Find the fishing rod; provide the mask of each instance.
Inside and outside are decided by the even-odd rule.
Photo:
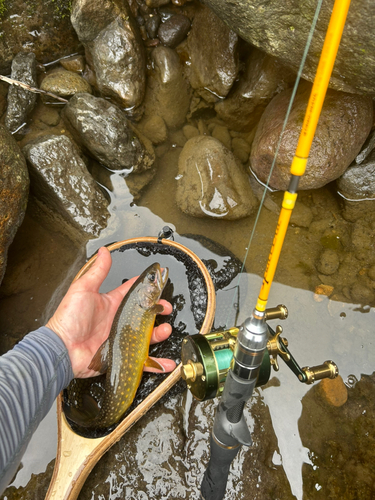
[[[291,176],[288,188],[285,192],[274,237],[260,291],[253,313],[240,327],[234,327],[224,331],[186,337],[183,342],[182,349],[183,376],[189,389],[198,400],[205,400],[217,396],[221,397],[216,413],[210,441],[211,456],[201,486],[201,497],[205,500],[221,500],[224,496],[230,466],[242,445],[250,446],[253,442],[243,414],[244,406],[252,395],[254,388],[267,382],[269,378],[271,365],[278,371],[277,355],[281,357],[301,382],[309,384],[324,378],[335,378],[338,374],[338,369],[334,361],[327,361],[318,366],[301,368],[288,349],[288,341],[281,337],[282,329],[279,325],[274,332],[266,322],[272,319],[286,319],[288,313],[285,306],[280,305],[275,308],[267,309],[268,298],[292,212],[296,202],[299,180],[304,173],[340,42],[351,0],[335,0],[323,47],[295,154],[290,169]]]

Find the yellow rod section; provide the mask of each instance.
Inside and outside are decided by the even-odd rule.
[[[292,176],[300,177],[304,174],[308,158],[331,75],[341,38],[350,4],[350,0],[335,0],[321,55],[309,100],[296,151],[290,170]],[[256,306],[256,310],[260,312],[265,311],[271,286],[288,226],[292,211],[295,205],[297,193],[286,191],[284,197],[274,238]]]

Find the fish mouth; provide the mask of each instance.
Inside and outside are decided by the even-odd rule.
[[[168,276],[169,272],[168,267],[164,267],[166,268],[161,269],[161,273],[160,275],[161,281],[160,286],[162,289],[165,285],[168,278]]]

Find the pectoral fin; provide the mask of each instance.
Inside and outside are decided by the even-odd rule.
[[[101,373],[102,374],[106,372],[108,368],[108,361],[109,343],[108,338],[100,347],[92,359],[88,368],[96,371]]]
[[[165,370],[163,366],[154,358],[148,357],[145,362],[144,365],[145,367],[157,369],[163,371],[161,372],[165,372]]]
[[[160,314],[164,311],[164,307],[160,304],[155,304],[150,311],[151,312],[154,314]]]

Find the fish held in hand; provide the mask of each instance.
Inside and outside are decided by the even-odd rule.
[[[164,371],[163,366],[148,356],[149,346],[156,316],[163,311],[163,305],[157,304],[168,278],[168,268],[161,269],[159,263],[154,263],[145,270],[134,283],[122,301],[115,316],[109,336],[95,354],[88,368],[102,373],[106,372],[105,391],[103,400],[100,408],[94,398],[87,393],[76,395],[75,399],[79,399],[81,403],[79,408],[73,406],[65,405],[64,412],[69,419],[82,427],[104,429],[118,422],[132,403],[141,380],[144,366],[156,368]],[[79,390],[76,383],[75,391]],[[75,382],[81,381],[76,378]]]

